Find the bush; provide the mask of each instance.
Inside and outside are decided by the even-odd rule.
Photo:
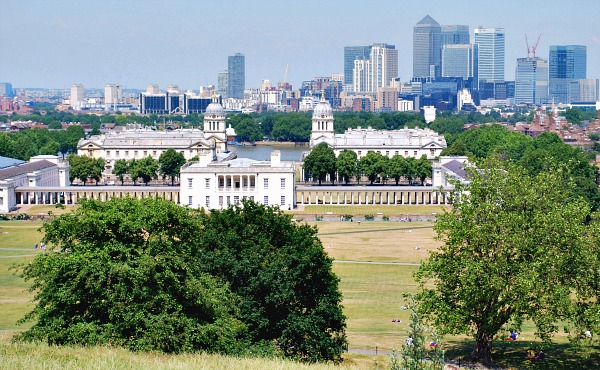
[[[63,209],[64,210],[66,208],[64,204],[58,203],[56,205],[55,203],[55,208],[59,209]]]
[[[352,220],[353,216],[352,214],[346,214],[342,216],[344,220],[344,221],[348,221]]]
[[[366,221],[373,221],[374,219],[374,215],[370,214],[367,214],[364,216]]]
[[[11,220],[10,216],[9,216],[5,214],[0,214],[0,221],[6,221]]]
[[[31,216],[28,214],[24,213],[20,213],[13,217],[14,220],[27,220],[31,219]]]
[[[389,216],[385,215],[383,215],[382,218],[383,221],[388,221],[390,220]]]

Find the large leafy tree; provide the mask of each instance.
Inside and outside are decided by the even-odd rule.
[[[319,186],[329,173],[333,182],[335,178],[336,166],[336,157],[332,148],[326,142],[321,142],[313,148],[311,152],[306,157],[304,160],[304,170],[307,175],[318,179]]]
[[[201,229],[194,211],[161,199],[147,198],[142,200],[114,198],[108,202],[84,201],[75,212],[61,216],[44,226],[44,241],[56,249],[37,257],[23,269],[23,278],[34,281],[30,290],[35,292],[36,307],[21,322],[34,321],[33,327],[17,337],[23,340],[41,340],[52,344],[115,345],[137,350],[172,352],[206,351],[235,352],[243,345],[246,327],[239,319],[234,297],[228,287],[201,270],[201,265],[191,258],[195,249],[194,242],[200,238]]]
[[[116,161],[115,162],[112,171],[113,175],[117,176],[120,182],[121,180],[121,185],[123,185],[125,175],[129,173],[130,162],[125,159],[120,159]]]
[[[74,154],[70,154],[67,158],[70,166],[70,180],[79,179],[85,185],[89,178],[95,180],[97,184],[102,177],[102,173],[104,170],[105,161],[101,158],[93,158],[85,156],[78,156]]]
[[[186,163],[185,158],[183,154],[171,148],[161,154],[158,161],[160,175],[171,177],[171,185],[173,185],[175,178],[179,176],[181,167]]]
[[[349,150],[342,150],[338,156],[336,160],[337,173],[343,180],[347,184],[352,177],[356,174],[357,160],[357,156],[356,152]]]
[[[156,178],[159,165],[158,166],[158,161],[154,160],[152,157],[148,156],[139,160],[132,160],[130,167],[130,174],[135,184],[135,179],[141,178],[146,186],[153,178]]]
[[[371,184],[377,179],[384,170],[384,159],[382,154],[378,152],[373,151],[369,151],[364,157],[360,159],[360,163],[362,171],[368,178]]]
[[[309,141],[311,129],[311,119],[305,114],[293,112],[279,115],[275,118],[271,134],[272,139],[278,141],[284,141],[305,142]]]
[[[205,271],[229,283],[232,291],[241,297],[240,308],[244,323],[248,325],[253,341],[275,343],[286,356],[309,361],[331,360],[339,361],[346,346],[345,319],[341,307],[341,295],[338,289],[338,278],[332,273],[332,261],[324,251],[315,228],[306,224],[297,224],[291,221],[291,216],[282,214],[278,209],[243,200],[243,205],[200,216],[204,233],[194,254]]]
[[[403,156],[396,154],[387,162],[387,169],[386,167],[387,176],[395,180],[395,184],[398,185],[400,180],[407,172],[407,161]]]
[[[421,185],[424,185],[424,183],[427,177],[431,177],[432,175],[432,162],[427,159],[426,155],[422,155],[422,157],[417,160],[416,163],[416,168],[417,176],[421,182]]]
[[[247,114],[240,114],[234,116],[230,118],[228,122],[232,125],[236,132],[237,136],[240,141],[247,141],[252,142],[260,140],[263,138],[263,133],[260,126],[253,117]]]
[[[422,308],[442,333],[463,334],[472,335],[476,341],[473,357],[485,363],[492,362],[492,345],[494,337],[507,323],[518,329],[525,320],[532,320],[540,337],[547,341],[558,329],[558,323],[571,319],[578,309],[589,305],[590,287],[598,287],[598,258],[592,254],[587,236],[592,234],[586,225],[590,215],[588,203],[573,192],[573,185],[565,168],[559,166],[532,176],[520,167],[497,161],[487,161],[475,170],[469,170],[470,183],[466,185],[457,184],[453,207],[450,211],[438,217],[435,227],[439,237],[444,243],[419,269],[416,275],[422,289],[418,296]],[[595,282],[588,284],[583,281],[589,278]]]

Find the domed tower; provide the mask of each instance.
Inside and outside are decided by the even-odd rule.
[[[311,147],[319,143],[314,140],[321,139],[334,138],[334,122],[333,111],[328,101],[326,101],[323,93],[320,102],[314,107],[312,118],[312,126],[310,142]]]
[[[225,111],[222,106],[218,101],[217,96],[213,94],[212,102],[208,105],[204,114],[204,132],[206,140],[214,139],[217,152],[227,152],[226,119]]]

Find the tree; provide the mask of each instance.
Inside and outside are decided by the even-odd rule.
[[[352,177],[356,174],[357,160],[357,156],[356,152],[349,150],[342,150],[338,156],[336,160],[337,173],[343,180],[347,184]]]
[[[341,307],[341,295],[338,289],[338,279],[332,271],[332,259],[327,256],[317,235],[317,229],[307,224],[298,224],[291,221],[291,216],[284,214],[274,207],[269,207],[243,199],[241,206],[234,206],[222,211],[216,210],[200,215],[202,227],[205,232],[198,242],[193,258],[197,259],[206,272],[228,283],[232,291],[241,297],[240,308],[244,323],[248,325],[253,342],[275,343],[285,356],[306,361],[339,361],[346,346],[345,319]]]
[[[327,175],[329,174],[334,182],[335,177],[334,177],[336,170],[336,157],[334,151],[327,143],[322,142],[315,146],[312,150],[306,157],[304,160],[304,170],[307,175],[318,179],[319,185],[321,185],[322,180],[325,180]]]
[[[471,334],[476,341],[473,358],[486,363],[491,363],[493,337],[508,323],[518,330],[525,319],[531,319],[537,328],[537,334],[545,341],[558,329],[557,323],[573,318],[572,314],[583,304],[586,289],[581,281],[600,267],[597,260],[590,255],[586,221],[590,217],[589,205],[572,191],[574,187],[564,167],[558,167],[531,177],[524,169],[506,162],[486,161],[477,169],[469,169],[470,184],[456,184],[453,208],[439,217],[434,227],[444,244],[423,263],[416,275],[421,290],[417,297],[421,304],[421,309],[443,334]]]
[[[156,351],[177,353],[203,350],[211,352],[235,353],[240,351],[245,344],[246,327],[239,318],[235,297],[227,286],[201,270],[200,265],[194,258],[195,243],[201,236],[201,229],[195,211],[162,199],[146,198],[141,200],[114,198],[107,202],[87,200],[73,213],[63,215],[44,225],[44,241],[53,247],[24,267],[22,277],[33,282],[29,290],[36,292],[34,309],[20,322],[34,321],[33,327],[16,337],[21,340],[43,341],[53,345],[69,344],[122,346],[134,350]]]
[[[577,125],[581,124],[582,116],[582,112],[577,108],[570,108],[565,111],[564,115],[567,121],[573,125]]]
[[[158,167],[158,162],[149,156],[138,160],[132,160],[130,167],[130,174],[135,183],[135,179],[141,178],[145,185],[148,185],[151,179],[156,178]]]
[[[171,148],[161,154],[158,161],[159,169],[160,174],[164,176],[169,176],[171,179],[171,185],[174,185],[175,178],[179,176],[181,167],[185,164],[186,160],[183,154]]]
[[[291,112],[284,115],[278,115],[275,119],[271,133],[272,139],[278,141],[284,141],[305,142],[309,141],[311,129],[311,120],[306,114]]]
[[[121,181],[121,185],[123,185],[124,181],[124,176],[130,172],[130,168],[129,167],[130,163],[125,159],[120,159],[116,161],[115,162],[112,171],[113,175],[118,176],[116,177]]]
[[[417,176],[420,180],[421,181],[421,185],[424,185],[426,178],[432,176],[432,163],[427,159],[426,155],[422,155],[416,162],[416,170]]]
[[[396,154],[388,162],[387,171],[388,177],[395,179],[395,184],[398,185],[401,177],[407,173],[407,162],[405,158],[400,155]]]
[[[362,171],[368,178],[371,184],[375,183],[374,182],[383,171],[384,169],[384,163],[383,156],[381,153],[373,151],[369,151],[360,161]]]
[[[263,138],[263,133],[260,126],[253,117],[247,114],[240,114],[232,117],[229,121],[235,130],[238,138],[241,141],[247,141],[252,142],[260,140]]]

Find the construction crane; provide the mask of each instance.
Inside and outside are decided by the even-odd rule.
[[[540,33],[535,43],[530,49],[530,46],[528,42],[527,34],[525,34],[527,47],[527,57],[530,58],[532,54],[533,59],[534,58],[536,57],[536,52],[537,48],[541,35]]]

